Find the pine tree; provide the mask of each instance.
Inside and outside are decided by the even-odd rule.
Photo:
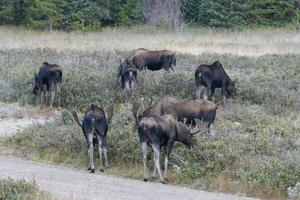
[[[27,24],[31,27],[35,28],[52,30],[54,28],[59,26],[58,21],[62,18],[63,14],[63,10],[58,6],[62,4],[61,0],[31,0],[31,1],[27,10]]]
[[[0,2],[0,25],[9,25],[14,24],[14,18],[15,8],[13,4],[10,0],[3,0],[1,1]]]

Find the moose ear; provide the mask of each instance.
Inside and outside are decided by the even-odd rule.
[[[110,105],[106,110],[105,112],[105,116],[108,122],[109,123],[110,123],[112,118],[114,114],[114,105]]]
[[[120,59],[119,57],[120,65],[122,65],[123,61],[122,63],[121,57]]]

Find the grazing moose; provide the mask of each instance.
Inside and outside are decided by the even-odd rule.
[[[133,66],[134,65],[127,60],[125,61],[126,65],[122,65],[122,61],[120,59],[120,64],[118,72],[118,77],[121,77],[121,84],[122,88],[124,91],[125,98],[128,99],[129,96],[131,96],[133,87],[137,81],[137,69]]]
[[[194,119],[198,119],[203,121],[209,127],[214,121],[216,114],[217,107],[215,103],[211,101],[205,100],[183,100],[173,97],[163,97],[157,102],[148,108],[143,112],[143,116],[152,117],[157,117],[169,114],[173,115],[177,120],[182,121],[185,119],[195,125]],[[136,124],[137,127],[137,121]]]
[[[143,179],[146,182],[149,178],[147,164],[147,144],[151,145],[154,153],[154,164],[153,177],[157,176],[156,175],[156,171],[157,169],[161,182],[164,183],[167,179],[168,161],[174,142],[178,141],[186,145],[187,148],[191,148],[195,145],[197,145],[196,139],[193,138],[193,135],[202,131],[191,132],[191,129],[188,128],[183,124],[179,122],[171,115],[166,115],[159,117],[147,117],[143,116],[140,112],[140,106],[137,104],[133,104],[133,108],[132,111],[134,116],[138,122],[138,130],[139,140],[142,152],[144,168]],[[164,162],[165,170],[163,176],[160,167],[160,150],[163,150],[165,155]]]
[[[93,157],[93,150],[94,140],[98,141],[98,147],[100,162],[100,171],[102,172],[104,171],[103,166],[108,167],[107,148],[107,144],[106,137],[108,129],[108,126],[113,116],[114,105],[112,105],[107,108],[105,113],[103,109],[98,107],[97,105],[91,104],[85,113],[85,114],[83,119],[81,123],[77,114],[74,110],[72,113],[74,118],[77,123],[82,129],[85,136],[88,147],[88,154],[89,158],[88,165],[88,169],[91,173],[95,172]],[[105,161],[103,164],[103,155]]]
[[[52,108],[53,103],[55,95],[56,93],[58,96],[58,106],[60,109],[61,93],[61,92],[62,70],[60,66],[55,64],[50,64],[46,62],[44,62],[38,73],[39,74],[35,74],[35,79],[33,91],[33,94],[37,95],[38,93],[40,96],[41,105],[43,108],[43,103],[45,98],[45,105],[47,105],[47,99],[49,91],[51,93],[51,97],[50,106]]]
[[[206,99],[211,100],[216,88],[221,88],[222,93],[223,97],[224,105],[227,103],[225,101],[227,96],[228,96],[232,97],[236,95],[236,90],[235,83],[236,85],[236,80],[232,81],[231,80],[225,71],[222,65],[219,61],[215,61],[213,64],[209,65],[205,65],[205,64],[198,66],[198,67],[195,71],[196,98],[200,98],[201,94],[201,85],[202,85],[207,88],[205,93],[204,91],[204,99]]]
[[[138,49],[134,52],[128,57],[126,58],[122,64],[122,68],[126,67],[128,64],[132,64],[134,66],[139,70],[148,69],[152,71],[156,71],[161,69],[165,69],[167,72],[170,69],[174,70],[172,65],[176,66],[176,58],[175,54],[177,53],[168,50],[152,51],[147,50],[142,48],[141,48],[139,49]]]

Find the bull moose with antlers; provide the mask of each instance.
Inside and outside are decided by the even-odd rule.
[[[206,100],[184,100],[174,97],[163,97],[158,101],[143,112],[143,116],[152,117],[157,117],[169,114],[173,115],[178,121],[187,121],[194,122],[193,125],[195,124],[195,119],[202,120],[205,124],[206,122],[208,129],[214,121],[216,114],[217,106],[214,102]],[[138,104],[137,101],[133,103]],[[137,127],[137,120],[136,122],[136,129]]]
[[[187,148],[191,148],[197,144],[197,140],[193,138],[193,135],[208,130],[197,130],[196,132],[192,132],[192,130],[176,120],[172,115],[166,115],[159,117],[147,117],[142,115],[141,109],[139,105],[135,103],[133,106],[132,112],[138,123],[138,130],[139,140],[142,152],[144,168],[143,179],[146,182],[149,178],[147,163],[147,143],[152,146],[154,154],[154,164],[153,177],[157,176],[156,175],[156,170],[157,170],[161,181],[163,184],[167,180],[167,176],[168,164],[170,155],[174,142],[177,141],[185,144]],[[160,150],[164,150],[164,162],[165,170],[163,176],[160,167]]]

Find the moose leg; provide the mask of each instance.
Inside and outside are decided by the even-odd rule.
[[[44,95],[44,91],[41,91],[40,98],[41,109],[43,106],[43,101]]]
[[[93,132],[92,132],[87,135],[88,149],[89,162],[88,165],[88,170],[92,170],[89,172],[94,173],[95,171],[95,169],[93,159],[93,148],[94,150],[93,145]]]
[[[108,166],[108,162],[107,153],[107,145],[106,138],[107,137],[103,138],[103,153],[105,162],[104,165],[107,169]]]
[[[227,94],[226,90],[226,86],[222,86],[222,90],[221,88],[222,92],[223,99],[224,107],[226,110],[226,98]]]
[[[101,136],[97,135],[98,139],[98,149],[99,155],[100,167],[100,171],[103,172],[104,172],[103,161],[103,142]]]
[[[147,164],[147,144],[144,140],[142,143],[141,141],[141,145],[143,160],[144,168],[143,181],[146,181],[144,182],[148,181],[148,177],[149,177],[148,173]]]
[[[61,83],[57,83],[56,86],[56,90],[58,98],[58,109],[60,109],[61,99]]]
[[[207,87],[205,92],[206,94],[206,100],[211,100],[211,88],[209,87]]]
[[[226,83],[224,80],[222,83],[221,93],[222,92],[224,106],[226,109],[226,98],[227,94],[226,89]]]
[[[201,85],[197,85],[196,88],[196,99],[201,99]]]
[[[203,94],[203,99],[207,100],[209,98],[208,95],[209,92],[207,91],[210,91],[210,88],[208,87],[207,86]]]
[[[128,80],[125,84],[125,89],[124,91],[125,95],[125,99],[127,103],[130,95],[130,85]]]
[[[152,146],[154,153],[154,157],[155,167],[157,168],[158,172],[159,175],[162,183],[165,183],[164,178],[163,178],[160,166],[160,149],[158,145],[152,145]]]
[[[154,180],[156,177],[156,167],[154,165],[152,177]],[[155,161],[154,160],[154,162],[155,162]]]
[[[173,69],[172,65],[170,65],[170,69],[174,72],[174,67]]]
[[[164,164],[165,165],[164,178],[166,180],[168,179],[167,175],[168,165],[168,161],[170,153],[172,149],[173,143],[175,142],[171,141],[168,141],[168,143],[166,149],[165,159]]]
[[[50,104],[50,108],[52,108],[55,95],[55,88],[54,83],[53,83],[50,88],[51,98]]]
[[[215,88],[213,87],[211,87],[211,92],[210,97],[211,95],[210,99],[211,101],[215,92]]]

